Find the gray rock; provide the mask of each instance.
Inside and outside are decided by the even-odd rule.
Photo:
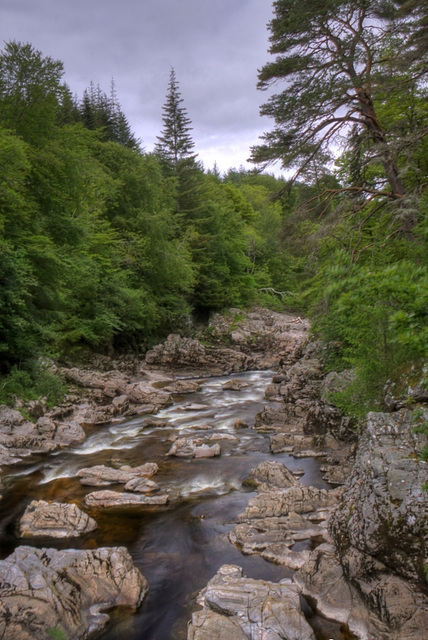
[[[76,537],[92,531],[97,527],[95,520],[79,509],[76,504],[54,503],[49,503],[42,500],[33,500],[26,509],[21,519],[19,527],[19,533],[20,537],[37,537],[44,536],[58,538]]]
[[[146,463],[137,467],[132,467],[125,465],[117,469],[103,465],[97,465],[93,467],[83,468],[78,471],[76,475],[80,480],[81,484],[92,486],[107,486],[111,484],[125,484],[136,478],[151,478],[158,470],[158,465],[155,463]]]
[[[333,491],[329,491],[312,487],[294,486],[287,489],[263,492],[251,499],[248,503],[243,513],[238,516],[238,522],[264,519],[265,518],[287,516],[289,513],[306,514],[330,507],[337,502],[337,494]]]
[[[39,549],[23,546],[17,548],[13,554],[0,562],[0,637],[10,640],[51,640],[53,629],[65,637],[81,640],[100,632],[107,624],[109,617],[104,611],[121,606],[136,609],[149,590],[147,582],[132,562],[131,556],[125,548],[119,547],[90,550],[71,550]]]
[[[428,495],[422,488],[428,477],[427,463],[419,460],[418,456],[427,439],[413,432],[410,411],[402,410],[393,414],[373,413],[368,414],[366,430],[360,441],[353,472],[331,524],[332,534],[345,558],[348,549],[352,547],[361,552],[374,556],[402,577],[419,581],[424,580],[423,569],[424,550],[428,549]]]
[[[176,381],[164,387],[164,390],[170,393],[177,393],[181,394],[198,392],[200,389],[200,383],[194,381],[184,380],[176,380]]]
[[[238,621],[210,610],[203,610],[193,613],[191,623],[188,629],[188,640],[249,640],[239,625]]]
[[[221,446],[217,443],[210,446],[199,439],[183,438],[178,438],[173,443],[170,449],[166,455],[170,456],[190,458],[209,458],[221,455]]]
[[[132,479],[125,484],[124,491],[131,491],[139,493],[151,493],[158,490],[159,486],[154,482],[146,478],[137,477]]]
[[[119,492],[108,490],[102,490],[100,491],[92,492],[85,497],[84,501],[87,506],[93,508],[97,508],[102,507],[106,508],[111,507],[134,506],[140,506],[163,505],[167,504],[169,499],[168,495],[164,494],[149,496],[135,493],[123,492]]]
[[[176,334],[171,334],[164,343],[156,346],[146,353],[146,364],[169,370],[185,370],[190,372],[209,371],[214,374],[221,374],[248,370],[254,367],[254,359],[246,354],[234,349],[205,347],[199,340],[195,339],[182,337]]]
[[[360,594],[363,608],[367,609],[368,625],[376,637],[387,637],[392,640],[418,639],[428,625],[428,602],[424,569],[428,544],[428,495],[422,488],[428,477],[426,463],[419,460],[418,455],[425,443],[424,437],[414,433],[411,413],[405,409],[392,414],[369,413],[365,430],[359,444],[354,468],[338,507],[331,518],[330,531],[336,546],[344,573],[353,592]]]
[[[229,390],[240,391],[241,389],[249,386],[247,382],[238,378],[232,378],[222,385],[222,389],[225,390]]]
[[[263,461],[250,471],[249,478],[257,485],[266,484],[272,486],[283,488],[288,488],[292,486],[297,486],[298,482],[290,470],[288,470],[286,466],[281,463],[270,461]]]
[[[284,580],[278,583],[249,579],[245,577],[241,568],[233,565],[223,565],[201,593],[198,599],[199,604],[203,606],[203,612],[199,612],[193,616],[188,628],[188,640],[238,640],[249,638],[263,638],[263,640],[315,640],[314,633],[301,612],[298,587],[288,580]]]

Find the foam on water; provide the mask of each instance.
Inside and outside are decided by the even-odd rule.
[[[197,494],[205,493],[206,494],[222,495],[230,492],[230,491],[239,489],[241,485],[241,481],[237,478],[230,478],[226,479],[219,476],[210,477],[203,475],[199,475],[182,484],[177,486],[181,496],[186,497]]]

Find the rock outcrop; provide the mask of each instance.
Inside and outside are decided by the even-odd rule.
[[[81,426],[76,421],[64,422],[56,421],[45,416],[41,417],[34,423],[24,418],[22,414],[17,410],[1,405],[0,410],[0,467],[18,463],[32,455],[51,452],[63,447],[83,442],[87,436]]]
[[[184,338],[176,334],[171,334],[165,342],[156,346],[146,354],[146,364],[153,367],[169,370],[183,370],[187,372],[194,372],[209,371],[215,375],[219,375],[248,370],[254,366],[254,358],[238,350],[226,348],[215,348],[205,347],[199,340],[191,338]]]
[[[287,566],[295,570],[303,566],[308,560],[310,553],[309,548],[330,541],[327,529],[327,519],[338,498],[337,491],[329,491],[300,486],[292,474],[278,463],[263,463],[249,474],[262,483],[258,487],[259,494],[251,499],[242,514],[238,515],[238,524],[229,532],[229,539],[245,554],[259,554],[266,560]],[[296,543],[307,542],[307,548],[297,551],[293,549]],[[270,479],[288,488],[281,488],[270,483]]]
[[[392,640],[418,639],[428,623],[428,600],[424,568],[428,562],[428,494],[422,489],[428,478],[427,464],[418,457],[427,439],[414,432],[410,410],[401,410],[394,413],[370,413],[359,445],[354,468],[343,496],[331,519],[330,529],[346,579],[355,597],[362,601],[367,611],[369,637]]]
[[[19,528],[19,536],[24,538],[33,537],[43,537],[66,538],[80,536],[92,531],[97,527],[96,521],[84,512],[75,504],[57,503],[55,502],[51,503],[41,500],[33,500],[26,509],[20,521]]]
[[[102,548],[94,550],[71,550],[39,549],[23,546],[17,548],[13,554],[0,562],[0,637],[10,640],[49,640],[61,633],[63,637],[81,640],[101,631],[108,622],[109,617],[104,611],[121,606],[135,608],[139,606],[148,591],[147,582],[133,563],[128,551],[124,547]]]
[[[299,590],[289,579],[276,583],[246,578],[241,568],[233,565],[223,565],[198,597],[198,603],[203,607],[202,611],[194,613],[188,629],[188,640],[247,640],[251,638],[263,638],[263,640],[315,640],[314,633],[301,612],[299,600]]]

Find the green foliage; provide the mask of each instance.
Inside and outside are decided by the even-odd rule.
[[[60,627],[56,626],[57,627],[51,627],[46,630],[50,637],[54,640],[68,640],[68,636],[67,635]]]
[[[284,90],[274,94],[261,109],[261,114],[273,117],[275,128],[263,136],[264,144],[252,148],[253,161],[265,165],[279,160],[286,169],[295,169],[293,180],[306,174],[312,162],[324,164],[339,136],[350,154],[347,159],[348,183],[344,187],[357,197],[365,193],[385,204],[386,198],[400,201],[400,206],[390,210],[401,223],[403,232],[409,238],[417,221],[413,213],[405,210],[408,202],[402,199],[414,185],[405,182],[409,174],[409,157],[426,134],[425,117],[412,117],[408,96],[423,95],[426,103],[426,86],[423,79],[428,53],[426,48],[418,47],[418,54],[408,55],[415,34],[419,33],[419,20],[403,19],[394,0],[330,0],[304,5],[298,0],[278,0],[274,4],[274,17],[269,26],[271,33],[271,53],[276,57],[259,71],[259,88],[264,89],[283,81]]]
[[[33,360],[42,354],[78,353],[84,350],[144,349],[150,343],[185,325],[190,315],[257,303],[281,310],[286,306],[311,311],[316,332],[325,341],[328,367],[354,368],[356,381],[334,399],[345,410],[356,415],[381,406],[384,384],[426,357],[427,335],[428,153],[426,90],[416,75],[426,53],[417,37],[425,15],[418,4],[405,4],[410,32],[401,32],[404,23],[394,12],[398,3],[332,0],[305,7],[295,0],[276,1],[272,32],[272,52],[278,59],[261,70],[260,81],[263,86],[284,78],[290,85],[263,108],[278,124],[257,159],[281,158],[285,168],[300,166],[300,180],[291,185],[272,175],[232,168],[222,179],[217,170],[205,173],[196,160],[189,120],[172,70],[164,110],[164,125],[154,154],[143,153],[132,134],[112,84],[110,97],[92,83],[79,102],[62,82],[62,65],[27,45],[8,43],[0,54],[0,346],[1,380],[0,401],[43,396],[54,403],[65,391],[46,371],[34,369]],[[340,128],[345,139],[343,152],[334,175],[331,171],[326,146]],[[408,44],[413,56],[404,70],[398,63],[398,50]],[[343,56],[322,44],[337,32]],[[389,30],[393,17],[404,40],[398,46]],[[376,49],[383,53],[366,67],[377,35]],[[399,191],[387,192],[394,179],[403,181]],[[350,87],[348,70],[355,64],[355,83]],[[362,11],[361,29],[354,29],[357,12]],[[370,96],[360,94],[365,83],[373,88]],[[364,113],[364,99],[371,109]]]
[[[382,391],[387,380],[399,375],[406,363],[423,359],[428,351],[428,281],[426,268],[415,264],[408,260],[399,260],[383,266],[372,267],[359,264],[346,267],[346,254],[342,253],[337,264],[325,268],[324,278],[329,284],[325,286],[323,312],[319,314],[315,326],[327,344],[336,346],[330,351],[331,367],[343,366],[355,368],[356,379],[345,391],[335,395],[335,402],[347,411],[359,416],[369,409],[382,407]]]
[[[16,397],[21,398],[26,401],[40,398],[44,398],[47,406],[53,406],[61,401],[67,391],[66,385],[56,376],[37,361],[32,360],[26,363],[26,369],[20,369],[16,366],[13,366],[9,374],[0,378],[0,404],[13,405]]]
[[[48,138],[54,129],[56,120],[56,116],[65,87],[61,82],[63,71],[63,64],[33,48],[31,44],[12,41],[6,43],[3,50],[0,54],[0,127],[14,131],[28,142],[37,143]]]
[[[424,412],[422,408],[418,407],[417,409],[413,410],[412,414],[413,432],[428,437],[428,422],[424,418]],[[419,455],[420,459],[426,462],[428,461],[428,445],[425,445],[422,449]]]

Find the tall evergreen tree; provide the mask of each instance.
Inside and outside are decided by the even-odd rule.
[[[117,95],[114,81],[112,78],[110,96],[109,96],[91,81],[89,88],[85,90],[83,96],[80,106],[80,113],[81,119],[85,127],[92,130],[102,129],[103,141],[112,141],[132,149],[139,149],[139,142],[132,132],[127,119],[121,108]]]
[[[160,136],[156,136],[158,141],[155,146],[155,153],[161,157],[164,162],[170,166],[173,170],[177,170],[179,166],[183,161],[194,162],[196,155],[191,152],[194,147],[194,143],[190,134],[192,129],[190,120],[187,115],[187,111],[182,105],[183,100],[179,91],[179,87],[174,68],[171,68],[168,90],[166,97],[166,101],[163,107],[163,121],[164,127]]]
[[[139,142],[132,131],[127,118],[122,110],[117,94],[114,79],[112,78],[111,82],[109,103],[111,114],[111,140],[131,149],[139,149]]]

